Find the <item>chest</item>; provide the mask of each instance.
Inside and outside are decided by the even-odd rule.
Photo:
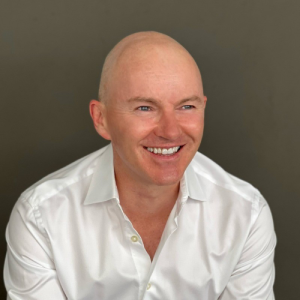
[[[223,290],[227,282],[235,260],[226,258],[231,251],[227,246],[232,244],[228,237],[209,230],[211,227],[209,223],[205,223],[194,206],[187,206],[178,219],[178,227],[172,222],[166,222],[168,218],[164,220],[142,218],[138,219],[129,218],[134,228],[142,238],[143,244],[135,242],[131,239],[136,233],[129,222],[125,220],[117,207],[112,205],[106,209],[97,210],[93,207],[88,214],[75,222],[72,218],[78,212],[72,211],[65,214],[60,226],[53,226],[47,228],[52,246],[54,259],[58,276],[62,283],[63,289],[68,299],[113,299],[148,300],[161,299],[188,300],[201,299],[216,299]],[[237,236],[231,238],[244,244],[244,240]],[[246,232],[245,228],[239,229],[237,233]],[[56,220],[52,220],[46,224],[54,224]],[[152,288],[145,290],[149,282]],[[155,252],[158,258],[153,260]],[[158,244],[161,251],[157,252]],[[79,228],[78,224],[85,224]],[[60,231],[53,232],[54,228]],[[148,254],[152,261],[151,265]],[[239,257],[240,253],[235,256]]]
[[[133,222],[133,225],[136,231],[138,232],[142,239],[145,249],[149,255],[151,260],[152,261],[159,244],[166,224],[166,220],[158,220],[160,221],[153,222],[137,221]]]

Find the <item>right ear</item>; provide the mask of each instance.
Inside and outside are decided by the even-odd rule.
[[[106,118],[106,106],[102,102],[95,100],[91,100],[89,105],[89,109],[92,120],[93,120],[94,126],[96,130],[104,139],[111,140],[111,139],[107,125]]]

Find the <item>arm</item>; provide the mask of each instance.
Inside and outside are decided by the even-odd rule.
[[[21,198],[14,207],[6,231],[7,251],[4,268],[4,280],[7,291],[7,300],[34,300],[38,299],[49,300],[63,300],[67,299],[62,289],[58,279],[54,263],[52,258],[51,249],[46,233],[41,226],[40,216],[38,210],[30,206],[30,204]]]
[[[242,300],[274,300],[273,286],[275,277],[274,261],[274,250],[276,243],[276,236],[274,230],[271,212],[268,205],[265,200],[261,197],[259,205],[259,211],[258,216],[253,225],[244,247],[243,252],[237,264],[225,289],[219,299],[220,300]]]

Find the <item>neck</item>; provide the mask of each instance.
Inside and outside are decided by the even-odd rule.
[[[147,216],[158,216],[162,213],[165,213],[167,211],[171,211],[175,203],[178,196],[180,183],[179,182],[173,185],[167,186],[162,186],[150,185],[147,183],[143,183],[130,180],[130,178],[124,176],[118,176],[117,172],[115,172],[116,182],[117,187],[119,192],[120,202],[124,211],[128,213],[133,213],[138,211],[140,215]]]

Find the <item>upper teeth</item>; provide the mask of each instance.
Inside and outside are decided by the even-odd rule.
[[[178,147],[167,148],[169,149],[163,148],[152,148],[148,147],[147,150],[151,152],[154,152],[155,154],[159,153],[158,154],[166,155],[175,153],[179,150],[180,146],[176,146]]]

